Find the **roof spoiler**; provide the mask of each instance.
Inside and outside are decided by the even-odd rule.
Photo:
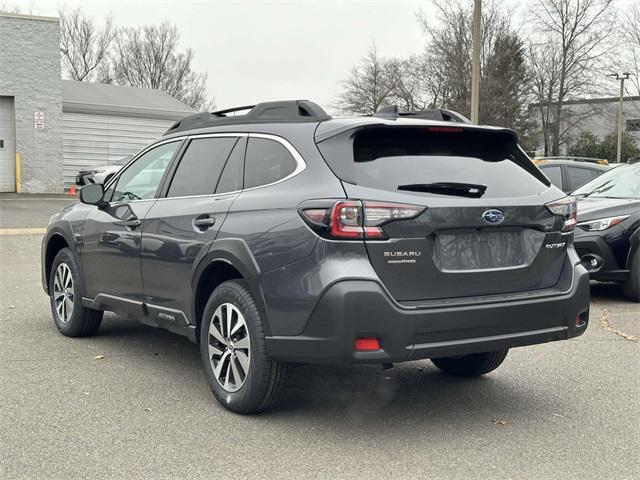
[[[432,120],[453,122],[471,124],[470,120],[459,113],[454,111],[443,109],[434,109],[412,112],[400,112],[397,105],[382,106],[373,116],[376,117],[393,119],[397,118],[406,117]]]

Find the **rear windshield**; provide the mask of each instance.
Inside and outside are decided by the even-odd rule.
[[[513,135],[508,132],[467,130],[456,127],[383,128],[363,129],[354,135],[341,135],[320,143],[319,148],[332,169],[342,180],[363,186],[393,191],[405,189],[409,186],[438,183],[479,185],[485,188],[481,198],[535,195],[546,189],[549,183],[518,146]],[[428,191],[424,195],[451,194],[451,191],[435,193]]]

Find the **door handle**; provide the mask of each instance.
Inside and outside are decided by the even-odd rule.
[[[125,225],[130,228],[133,229],[134,229],[142,225],[142,221],[138,219],[133,219],[125,222]]]
[[[196,228],[202,231],[203,231],[211,227],[215,224],[215,218],[207,215],[208,216],[201,216],[194,219],[193,224]]]

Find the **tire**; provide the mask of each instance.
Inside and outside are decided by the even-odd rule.
[[[64,248],[59,251],[54,259],[50,273],[49,286],[50,305],[55,325],[62,334],[69,337],[84,337],[93,335],[98,329],[102,320],[103,312],[83,307],[81,299],[81,277],[74,256],[68,248]]]
[[[223,283],[216,288],[211,295],[204,310],[200,331],[200,349],[207,382],[213,394],[220,404],[230,411],[241,414],[250,414],[265,411],[275,406],[279,402],[286,387],[290,368],[289,364],[270,359],[266,353],[264,334],[264,318],[245,282],[241,280],[232,280]],[[223,321],[231,314],[230,328]]]
[[[502,364],[509,350],[507,349],[491,352],[471,354],[459,357],[448,357],[431,359],[435,366],[444,372],[451,375],[461,377],[475,377],[483,375],[492,371]]]
[[[640,302],[640,248],[636,248],[631,259],[629,267],[629,278],[624,282],[622,286],[624,294],[631,300],[636,302]]]

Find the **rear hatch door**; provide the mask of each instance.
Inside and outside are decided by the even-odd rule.
[[[415,218],[394,221],[382,227],[388,238],[384,240],[366,239],[365,243],[373,268],[393,297],[399,301],[416,301],[514,293],[549,288],[557,283],[566,254],[566,235],[562,235],[563,220],[544,205],[565,195],[550,184],[520,149],[512,131],[456,127],[400,127],[378,126],[347,132],[318,144],[321,152],[334,171],[342,180],[347,196],[354,199],[400,203],[424,206],[425,210]]]

